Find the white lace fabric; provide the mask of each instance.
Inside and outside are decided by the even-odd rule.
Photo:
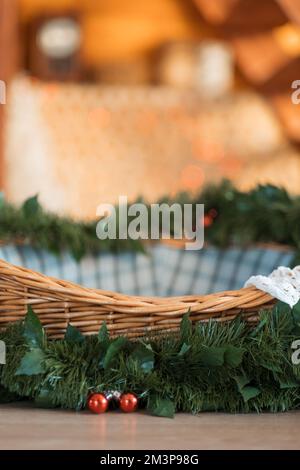
[[[279,267],[268,276],[264,276],[260,275],[252,276],[245,282],[245,287],[253,286],[273,296],[273,297],[286,303],[292,308],[300,299],[300,266],[297,266],[292,269],[285,267]]]

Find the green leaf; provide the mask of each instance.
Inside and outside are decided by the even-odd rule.
[[[98,340],[101,344],[102,342],[104,346],[108,347],[109,341],[109,334],[106,322],[104,321],[99,331],[98,336]]]
[[[259,395],[261,392],[258,388],[251,386],[244,386],[240,392],[241,394],[245,403],[252,399],[253,398]]]
[[[28,198],[23,204],[22,208],[26,216],[31,217],[29,216],[35,215],[40,209],[40,205],[38,201],[38,195],[35,195],[35,196]]]
[[[226,365],[227,365],[234,368],[239,366],[242,363],[245,350],[244,349],[229,345],[229,346],[226,347],[224,359]]]
[[[73,326],[69,323],[67,329],[66,328],[65,338],[64,338],[67,342],[72,343],[81,343],[85,341],[85,337],[84,336],[77,328]]]
[[[189,318],[189,312],[184,315],[183,315],[180,326],[180,333],[182,341],[189,343],[188,342],[192,334],[192,323]]]
[[[295,323],[299,325],[300,323],[300,301],[293,307],[292,312]]]
[[[273,309],[274,314],[280,316],[281,316],[290,312],[291,310],[290,306],[284,302],[280,301],[278,301],[275,305]]]
[[[103,362],[102,364],[100,362],[100,366],[102,365],[103,367],[104,369],[108,369],[116,358],[121,350],[125,348],[128,344],[128,339],[124,337],[120,337],[111,342],[111,343],[108,348],[104,357]]]
[[[187,343],[183,343],[179,352],[178,355],[180,357],[184,356],[189,350],[190,350],[191,346],[186,344]]]
[[[84,246],[83,241],[81,246],[71,246],[70,249],[71,252],[73,257],[74,257],[75,261],[79,262],[82,259],[86,252],[86,250]]]
[[[143,344],[139,344],[134,350],[130,357],[135,361],[136,361],[138,366],[143,372],[148,373],[154,368],[154,354],[152,349],[150,345],[147,346]]]
[[[37,375],[43,373],[45,370],[43,363],[44,359],[44,354],[42,350],[38,348],[35,348],[30,351],[28,351],[22,359],[19,367],[15,373],[15,375],[24,375],[28,376]]]
[[[246,385],[250,383],[250,382],[249,378],[245,375],[242,375],[234,377],[235,382],[236,381],[238,388],[239,391],[241,391]]]
[[[273,363],[271,363],[266,360],[262,359],[261,362],[260,362],[263,367],[272,372],[279,373],[281,372],[281,366]]]
[[[24,321],[24,330],[23,335],[27,343],[30,347],[34,347],[41,348],[44,346],[45,338],[45,333],[42,325],[37,315],[33,311],[31,306],[29,305],[27,309],[27,314]]]
[[[268,318],[266,314],[263,318],[262,316],[258,324],[252,331],[249,336],[255,338],[263,329],[267,323],[268,322]]]
[[[157,396],[153,396],[151,397],[150,398],[149,403],[147,407],[148,411],[153,415],[161,417],[164,417],[173,418],[175,413],[175,406],[173,401],[167,398],[162,398]]]
[[[298,382],[291,380],[280,380],[280,387],[281,389],[285,389],[298,388],[300,384]]]
[[[234,377],[235,382],[236,381],[238,388],[239,391],[242,396],[245,403],[251,399],[259,395],[261,392],[258,388],[248,385],[250,383],[250,379],[244,374],[239,376]]]
[[[200,360],[201,364],[207,367],[215,367],[222,366],[224,363],[224,359],[226,348],[224,347],[208,347],[207,349],[202,351],[201,353]]]

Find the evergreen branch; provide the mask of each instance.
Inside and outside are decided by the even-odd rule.
[[[242,245],[259,242],[274,243],[279,243],[295,248],[296,254],[294,265],[300,258],[300,196],[292,197],[283,189],[271,185],[259,186],[249,192],[242,192],[233,187],[229,181],[224,181],[220,184],[215,186],[211,185],[195,196],[185,193],[181,193],[175,198],[162,198],[158,203],[166,202],[170,204],[177,203],[182,205],[186,203],[196,204],[203,203],[207,212],[214,211],[214,222],[206,229],[205,240],[214,245],[223,247],[231,244]],[[96,229],[97,221],[76,221],[66,217],[61,217],[45,211],[40,205],[36,196],[27,200],[20,208],[6,202],[2,197],[0,204],[0,240],[8,243],[21,242],[57,253],[64,249],[71,251],[76,259],[80,259],[85,253],[102,250],[116,252],[124,250],[140,251],[144,250],[142,242],[138,240],[99,240],[96,235]],[[171,233],[174,228],[171,220]]]
[[[192,324],[186,315],[183,319],[180,332],[130,340],[124,337],[109,338],[105,324],[101,328],[99,335],[83,337],[74,327],[69,328],[64,340],[48,340],[32,311],[29,311],[24,322],[14,324],[0,334],[0,339],[6,343],[7,353],[6,365],[0,367],[0,400],[7,401],[10,393],[12,400],[25,398],[35,401],[39,406],[81,409],[85,407],[89,393],[112,390],[134,392],[140,399],[141,404],[152,413],[163,416],[171,416],[175,410],[196,413],[209,410],[233,412],[269,411],[276,412],[300,408],[300,367],[291,364],[292,342],[300,337],[298,319],[299,304],[293,311],[286,304],[278,303],[271,312],[261,312],[259,324],[253,330],[240,318],[225,324],[214,321]]]

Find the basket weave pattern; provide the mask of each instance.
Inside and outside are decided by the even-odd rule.
[[[154,297],[130,296],[113,292],[86,288],[76,284],[46,276],[37,272],[24,268],[15,266],[0,259],[0,328],[6,327],[8,323],[20,320],[25,316],[28,304],[32,307],[46,329],[49,337],[54,338],[62,338],[69,323],[76,327],[84,334],[96,334],[104,320],[113,336],[123,334],[132,337],[144,336],[148,333],[174,329],[178,328],[183,315],[189,311],[191,321],[206,321],[213,318],[219,321],[229,321],[234,319],[237,315],[241,315],[250,322],[257,322],[259,310],[270,308],[275,300],[269,295],[253,287],[244,288],[236,291],[229,291],[199,296],[188,296],[164,298]]]

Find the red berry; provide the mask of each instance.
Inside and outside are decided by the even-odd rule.
[[[213,219],[210,215],[206,214],[204,217],[204,227],[206,228],[212,225],[213,221]]]

